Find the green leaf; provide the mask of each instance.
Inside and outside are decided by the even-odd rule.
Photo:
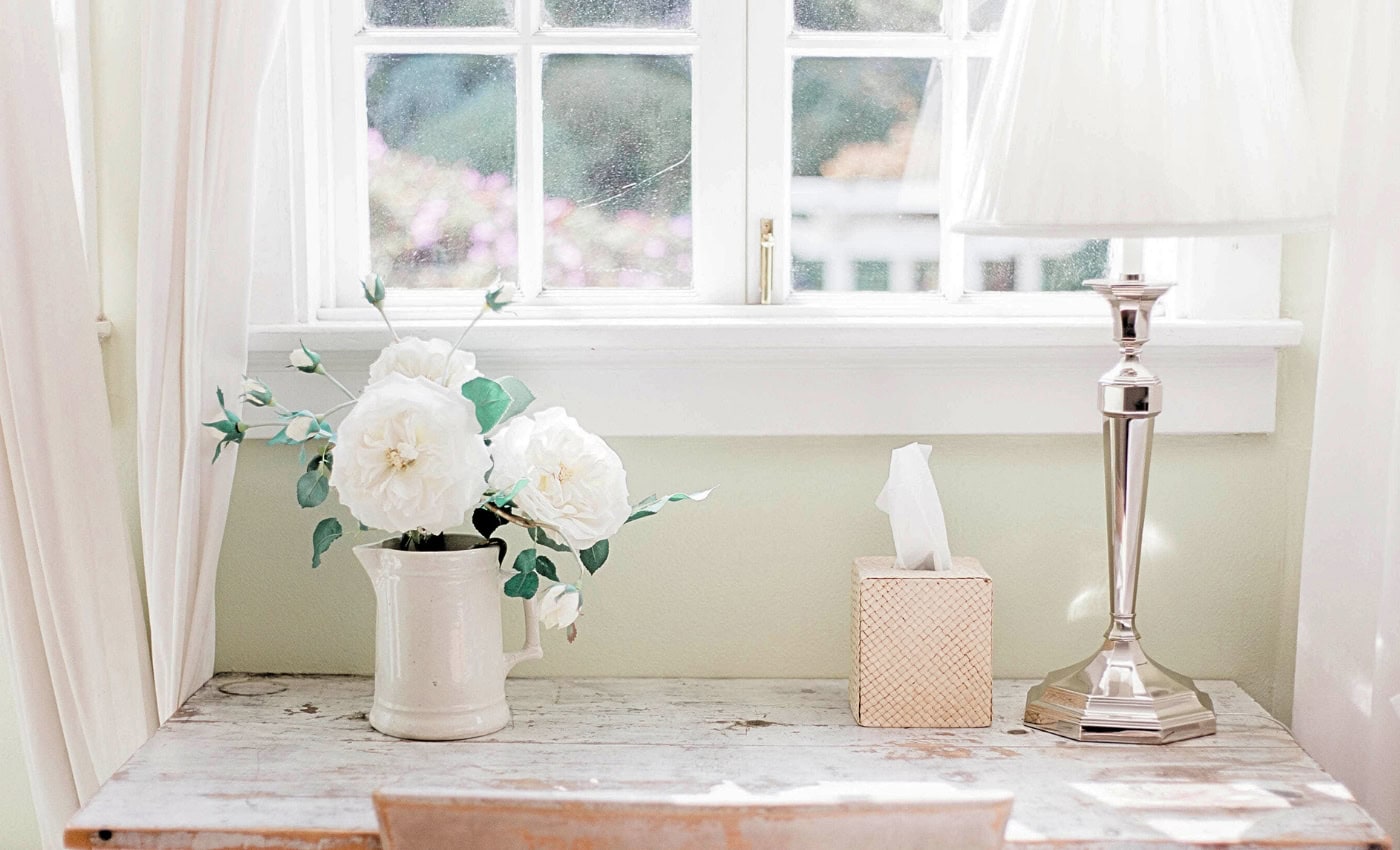
[[[500,384],[488,378],[478,377],[464,384],[461,389],[462,395],[473,402],[481,433],[486,433],[498,424],[511,404],[511,396]]]
[[[513,376],[503,376],[496,382],[510,395],[511,403],[501,418],[501,423],[522,413],[535,401],[536,397],[521,380]]]
[[[491,503],[499,507],[504,507],[511,503],[519,493],[529,482],[529,478],[523,478],[518,481],[508,490],[499,491],[490,499]]]
[[[606,563],[609,552],[609,541],[604,539],[579,553],[580,560],[591,575],[595,573]]]
[[[533,548],[520,551],[513,563],[513,569],[518,573],[531,573],[535,571],[537,559],[538,551]]]
[[[323,450],[312,456],[306,466],[306,471],[311,472],[316,470],[320,467],[324,466],[325,474],[328,476],[333,468],[333,455],[330,446],[326,446]]]
[[[374,274],[369,277],[361,281],[362,288],[366,301],[373,306],[377,308],[384,301],[386,293],[382,278],[378,274]]]
[[[535,565],[535,571],[539,574],[552,581],[558,582],[557,568],[550,558],[544,555],[539,555],[536,560]]]
[[[483,508],[478,508],[473,513],[471,519],[472,525],[483,538],[490,539],[496,530],[507,522],[495,513]]]
[[[313,532],[313,550],[312,565],[313,569],[319,567],[321,562],[321,557],[344,532],[340,522],[335,517],[329,517],[320,521]]]
[[[539,587],[540,581],[539,575],[532,571],[519,573],[508,580],[504,587],[505,594],[510,597],[526,599],[533,598]]]
[[[555,541],[542,529],[535,527],[529,530],[529,535],[535,543],[555,551],[564,552],[570,551],[568,546]]]
[[[223,419],[201,424],[219,432],[223,437],[216,445],[212,463],[217,461],[225,445],[232,444],[240,444],[247,429],[238,416],[226,407],[224,395],[221,388],[216,386],[216,397],[219,405],[224,415]]]
[[[325,501],[329,492],[329,481],[327,476],[318,471],[308,471],[299,477],[296,487],[298,504],[304,508],[316,507]]]
[[[712,493],[714,488],[692,494],[676,493],[664,498],[650,496],[643,500],[633,507],[633,511],[626,522],[630,522],[653,515],[660,511],[667,503],[683,501],[703,501]]]

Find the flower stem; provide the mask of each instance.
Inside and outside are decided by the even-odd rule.
[[[383,308],[381,304],[374,304],[375,308],[386,325],[392,337],[394,342],[399,342],[400,338]]]
[[[358,400],[358,397],[342,383],[327,371],[321,369],[319,373],[325,377],[337,387],[352,401]]]
[[[459,336],[453,346],[446,359],[446,363],[450,364],[452,355],[456,353],[460,348],[467,335],[474,327],[486,314],[489,310],[489,306],[483,305],[476,316],[471,320]],[[445,366],[442,381],[443,386],[447,386],[448,377],[450,370]]]
[[[359,399],[351,399],[336,405],[323,413],[317,415],[318,420],[324,420],[331,415],[343,409],[356,403]]]
[[[581,589],[587,573],[582,561],[581,556],[577,549],[557,527],[518,516],[502,509],[495,505],[488,502],[483,506],[490,512],[510,523],[529,529],[536,528],[552,533],[554,537],[563,542],[568,551],[573,557],[579,570],[579,580],[575,586]]]

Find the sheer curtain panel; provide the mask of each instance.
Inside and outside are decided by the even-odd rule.
[[[1293,726],[1301,743],[1328,770],[1344,781],[1392,835],[1400,834],[1400,576],[1400,358],[1396,346],[1400,307],[1400,155],[1395,144],[1400,135],[1400,10],[1393,0],[1364,0],[1360,3],[1340,153],[1340,180],[1324,312],[1304,540]]]
[[[214,600],[215,576],[235,465],[210,463],[217,437],[199,424],[217,417],[214,388],[221,385],[233,406],[246,362],[247,317],[253,254],[253,219],[259,96],[283,30],[288,0],[233,1],[146,0],[143,19],[142,148],[139,209],[137,306],[137,385],[139,496],[155,684],[160,716],[164,720],[212,674],[214,659]]]
[[[96,303],[88,280],[67,144],[51,3],[28,0],[0,0],[0,20],[11,37],[0,55],[0,253],[0,619],[7,630],[25,754],[45,847],[58,848],[65,819],[154,731],[155,714],[145,628],[133,558],[122,515],[101,355],[95,327]]]

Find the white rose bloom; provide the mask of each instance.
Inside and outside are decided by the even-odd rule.
[[[516,417],[501,428],[492,439],[491,450],[495,465],[490,477],[491,488],[506,491],[523,478],[529,482],[515,497],[515,503],[526,517],[558,529],[580,551],[616,534],[630,514],[625,472],[618,456],[601,438],[586,431],[561,408],[551,408],[529,417]]]
[[[457,392],[426,379],[392,374],[368,386],[340,427],[336,441],[331,482],[343,504],[365,525],[396,534],[420,528],[435,535],[462,523],[466,514],[480,503],[492,459],[479,432],[473,404]]]
[[[294,367],[300,369],[312,368],[315,364],[314,360],[311,358],[303,348],[299,347],[290,351],[288,356],[289,364]]]
[[[581,609],[581,594],[577,588],[571,585],[557,584],[547,589],[541,597],[539,604],[539,619],[546,628],[563,629],[569,627],[577,620]]]
[[[406,337],[386,347],[370,368],[370,382],[374,383],[391,374],[399,374],[410,378],[423,377],[440,384],[444,384],[455,392],[466,382],[481,376],[476,369],[475,357],[472,353],[464,351],[452,351],[452,343],[442,339],[425,340],[415,337]]]

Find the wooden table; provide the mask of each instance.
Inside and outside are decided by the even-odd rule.
[[[1263,709],[1231,682],[1204,682],[1219,712],[1219,735],[1163,747],[1077,743],[1025,728],[1019,723],[1028,681],[998,681],[993,726],[983,729],[914,730],[861,728],[853,724],[843,680],[767,680],[513,679],[507,689],[515,714],[514,725],[488,738],[448,744],[401,741],[378,734],[366,722],[373,682],[359,677],[220,674],[191,699],[70,822],[65,838],[68,848],[134,848],[251,847],[287,850],[366,850],[380,847],[371,792],[388,785],[497,790],[639,790],[699,794],[725,783],[762,794],[828,781],[941,782],[962,788],[1011,790],[1016,795],[1007,843],[1072,848],[1266,847],[1311,848],[1389,848],[1389,840],[1341,784],[1329,778]]]

